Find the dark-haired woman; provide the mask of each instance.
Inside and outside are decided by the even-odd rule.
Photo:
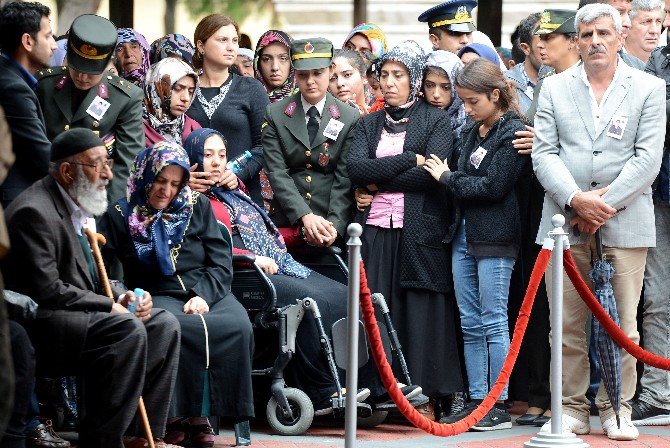
[[[452,127],[447,113],[418,99],[423,72],[424,53],[416,42],[406,41],[385,54],[381,59],[380,82],[385,98],[385,109],[362,117],[356,128],[347,167],[353,184],[377,191],[371,203],[356,219],[364,224],[362,254],[371,291],[382,293],[388,302],[413,381],[423,387],[423,393],[434,401],[463,389],[456,339],[452,280],[449,276],[451,259],[443,242],[449,231],[450,216],[445,192],[435,187],[435,182],[421,166],[429,154],[436,153],[443,159],[452,154]]]
[[[456,89],[465,106],[465,111],[474,121],[463,130],[458,170],[452,171],[441,156],[432,153],[426,161],[425,168],[437,181],[449,188],[460,204],[461,217],[452,245],[452,269],[464,340],[464,354],[471,401],[463,412],[467,415],[485,398],[501,371],[510,344],[507,309],[510,279],[520,245],[520,214],[514,186],[529,168],[528,158],[518,153],[513,146],[516,132],[525,128],[514,99],[515,91],[508,84],[498,66],[482,58],[478,58],[466,65],[456,78]],[[511,419],[503,401],[507,399],[506,387],[494,408],[472,428],[483,431],[512,428]]]
[[[245,184],[251,197],[257,204],[262,205],[261,190],[259,173],[263,165],[263,152],[261,142],[261,129],[266,107],[269,103],[268,97],[261,83],[256,79],[235,74],[230,71],[236,60],[239,47],[239,28],[236,22],[230,18],[220,14],[212,14],[202,19],[197,26],[194,35],[196,50],[192,62],[196,70],[203,69],[200,78],[200,86],[196,92],[196,97],[187,114],[203,127],[216,129],[223,134],[228,142],[229,157],[233,160],[249,150],[252,154],[237,175]],[[214,183],[205,177],[199,177],[202,186],[197,189],[203,192]],[[194,176],[207,176],[201,173]]]
[[[352,50],[344,49],[338,49],[334,51],[329,84],[329,92],[341,101],[345,102],[359,109],[361,115],[366,115],[369,111],[370,97],[366,75],[367,68],[365,63],[358,53]]]

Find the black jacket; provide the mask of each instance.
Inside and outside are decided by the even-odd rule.
[[[48,171],[51,145],[47,135],[43,115],[36,94],[24,79],[16,63],[0,55],[0,106],[4,107],[5,117],[11,130],[13,147],[16,160],[0,189],[0,199],[5,206],[29,186],[46,175]]]
[[[420,101],[413,107],[408,126],[402,154],[389,157],[375,158],[385,119],[385,111],[375,112],[360,119],[356,127],[347,165],[348,172],[353,185],[363,186],[374,184],[382,191],[404,192],[404,225],[401,238],[400,258],[400,279],[402,288],[417,288],[440,292],[450,291],[453,287],[451,275],[451,256],[444,243],[450,231],[451,211],[445,190],[437,187],[435,181],[425,169],[416,163],[416,153],[428,158],[431,153],[443,159],[451,157],[453,153],[451,120],[446,112],[428,105]],[[357,221],[364,225],[369,209],[364,213],[358,213]]]
[[[530,174],[530,158],[517,152],[512,143],[516,132],[524,129],[524,122],[512,111],[504,114],[481,141],[478,134],[481,123],[472,123],[463,131],[461,153],[459,158],[457,171],[444,173],[440,182],[447,185],[459,202],[461,211],[465,219],[468,251],[477,256],[504,256],[517,253],[521,240],[520,212],[515,187],[521,177]],[[487,151],[478,168],[471,163],[470,157],[481,146]]]

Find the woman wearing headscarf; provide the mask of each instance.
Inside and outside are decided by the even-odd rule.
[[[361,23],[351,30],[345,39],[342,48],[349,49],[358,52],[361,57],[365,60],[368,65],[375,61],[380,59],[388,50],[386,37],[382,30],[376,25],[372,23]]]
[[[228,142],[229,157],[234,160],[249,151],[252,155],[243,165],[238,174],[246,186],[252,199],[259,204],[263,204],[259,174],[264,162],[263,149],[261,142],[261,132],[264,114],[269,101],[263,86],[256,79],[235,74],[231,70],[236,60],[239,47],[239,27],[234,20],[221,14],[212,14],[199,21],[194,33],[194,41],[197,50],[193,59],[193,66],[199,73],[200,85],[196,92],[196,97],[187,113],[203,127],[213,128],[221,132]],[[212,185],[205,182],[198,188],[203,191]]]
[[[127,195],[109,208],[99,227],[107,239],[106,253],[119,259],[124,267],[124,282],[131,288],[140,288],[151,293],[155,306],[169,311],[177,317],[182,329],[180,361],[171,407],[171,416],[188,418],[168,425],[168,440],[172,443],[190,443],[194,446],[213,446],[214,434],[208,420],[202,415],[223,416],[239,421],[247,420],[254,415],[251,378],[251,362],[253,351],[253,331],[246,312],[231,293],[232,265],[230,245],[223,239],[207,197],[191,191],[188,185],[190,165],[187,154],[181,146],[172,142],[162,141],[140,152],[129,177]]]
[[[152,65],[168,57],[174,57],[179,58],[190,65],[192,64],[192,59],[195,51],[195,47],[187,37],[181,34],[168,34],[154,41],[151,45],[149,53],[149,58]]]
[[[121,77],[131,82],[141,88],[143,88],[145,77],[150,67],[149,58],[149,44],[144,36],[132,28],[119,28],[116,50],[117,62],[117,68]]]
[[[254,66],[255,78],[259,80],[265,88],[271,103],[278,101],[292,94],[296,91],[295,72],[290,59],[290,44],[294,41],[286,32],[275,30],[269,30],[262,35],[259,39],[256,48],[254,62]]]
[[[436,154],[442,159],[451,158],[453,150],[451,121],[447,113],[418,99],[423,74],[425,54],[415,41],[405,41],[381,57],[380,82],[385,98],[385,109],[361,118],[356,127],[347,166],[352,183],[376,192],[371,204],[358,214],[357,221],[364,225],[361,254],[365,263],[370,290],[382,293],[388,302],[413,381],[422,386],[424,391],[434,401],[464,388],[460,372],[455,326],[453,284],[449,274],[451,268],[449,252],[443,242],[450,231],[451,213],[445,192],[435,188],[434,181],[422,166],[429,154]]]
[[[194,99],[194,93],[198,86],[199,82],[197,74],[186,62],[173,57],[169,57],[152,66],[147,74],[146,78],[144,108],[143,114],[144,128],[147,145],[152,145],[160,141],[167,140],[181,144],[193,130],[201,128],[199,124],[185,114]]]
[[[497,65],[503,65],[497,52],[494,48],[481,43],[471,43],[460,50],[458,54],[464,64],[466,64],[479,57],[483,58]]]

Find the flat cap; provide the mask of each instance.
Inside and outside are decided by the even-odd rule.
[[[51,161],[57,161],[88,150],[95,147],[105,146],[104,142],[91,130],[86,128],[74,128],[63,132],[56,136],[52,142],[51,149]]]

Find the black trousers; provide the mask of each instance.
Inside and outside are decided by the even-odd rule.
[[[35,377],[35,353],[28,335],[23,327],[17,322],[9,321],[9,330],[13,367],[13,373],[15,381],[13,410],[4,435],[0,441],[0,448],[25,448],[25,429],[29,420],[31,396],[33,392]]]
[[[78,376],[80,428],[78,448],[123,448],[122,437],[126,432],[130,435],[143,436],[136,414],[139,396],[143,396],[150,424],[154,437],[164,437],[168,412],[168,407],[173,389],[178,365],[180,334],[179,324],[174,316],[165,310],[153,309],[151,319],[144,323],[130,314],[113,314],[101,312],[59,311],[47,317],[38,317],[28,329],[37,352],[38,372],[45,376]],[[68,348],[62,344],[73,340],[73,333],[84,336],[82,345]]]

